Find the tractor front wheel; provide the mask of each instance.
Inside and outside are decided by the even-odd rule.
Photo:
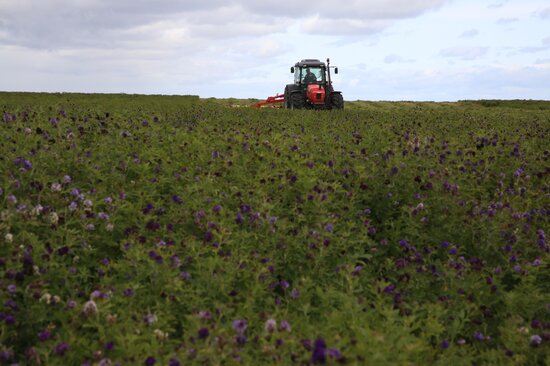
[[[290,95],[290,109],[303,109],[304,107],[304,96],[300,93],[294,93]]]
[[[331,95],[331,105],[332,109],[343,109],[344,107],[344,102],[343,97],[342,95],[338,93],[335,93]]]

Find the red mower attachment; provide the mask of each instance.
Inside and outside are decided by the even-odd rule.
[[[266,105],[281,103],[285,102],[284,101],[284,94],[276,94],[278,95],[268,97],[265,101],[260,102],[253,105],[253,107],[257,107],[258,108],[262,107]],[[280,108],[281,106],[277,107]]]

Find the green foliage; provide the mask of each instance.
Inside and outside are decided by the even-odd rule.
[[[0,298],[0,362],[27,364],[163,364],[243,364],[456,365],[543,365],[550,362],[550,258],[547,238],[550,209],[548,174],[549,103],[537,101],[466,101],[458,103],[378,102],[350,102],[343,111],[300,111],[242,108],[251,101],[202,99],[197,97],[113,95],[0,93]]]

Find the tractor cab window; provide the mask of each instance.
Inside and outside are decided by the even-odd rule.
[[[313,83],[317,83],[324,82],[324,72],[323,68],[319,67],[304,67],[301,71],[301,82],[306,84]]]

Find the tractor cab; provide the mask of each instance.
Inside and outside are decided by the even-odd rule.
[[[294,71],[294,83],[297,85],[318,84],[324,84],[326,80],[325,76],[326,72],[324,67],[311,67],[308,66],[304,67],[293,67]]]

